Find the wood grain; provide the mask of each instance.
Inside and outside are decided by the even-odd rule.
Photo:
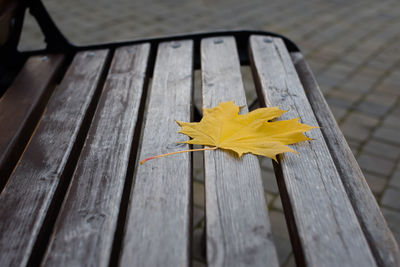
[[[291,53],[291,57],[305,91],[315,114],[331,153],[347,193],[375,258],[379,266],[400,266],[400,253],[398,245],[391,232],[370,189],[354,156],[336,122],[336,121],[329,108],[309,67],[301,53]]]
[[[19,6],[21,5],[20,1],[4,1],[4,0],[0,2],[0,47],[1,45],[3,49],[5,45],[6,45],[12,34],[13,30],[15,31],[15,23],[12,24],[11,21],[18,11]],[[1,92],[0,90],[0,94],[1,96]]]
[[[342,183],[320,129],[314,129],[306,134],[314,140],[291,146],[300,154],[286,153],[280,157],[279,171],[282,176],[278,179],[287,217],[290,221],[291,234],[297,247],[301,245],[301,253],[297,252],[296,259],[298,264],[305,264],[309,266],[377,266]],[[300,117],[302,122],[311,125],[318,125],[286,48],[282,39],[258,36],[252,36],[250,42],[252,62],[256,79],[259,85],[260,94],[267,105],[279,106],[288,111],[281,118],[286,119]]]
[[[86,119],[85,114],[91,106],[92,99],[96,92],[97,86],[107,55],[107,51],[100,51],[77,53],[63,80],[51,98],[44,114],[38,127],[12,176],[0,196],[0,212],[1,216],[0,225],[0,266],[26,266],[36,243],[43,246],[40,242],[41,236],[50,226],[43,223],[58,214],[51,210],[55,203],[62,197],[58,193],[63,184],[67,183],[66,175],[71,167],[71,158],[76,157],[79,149],[75,145],[78,139],[82,139],[81,130]]]
[[[137,165],[134,186],[131,196],[122,248],[120,266],[186,266],[190,264],[191,208],[191,156],[188,152],[163,158],[155,159],[142,165]],[[190,121],[192,92],[193,41],[180,41],[163,43],[159,44],[147,110],[140,151],[138,160],[142,160],[155,155],[188,149],[188,144],[177,144],[176,142],[188,139],[178,132],[179,128],[175,121]]]
[[[118,48],[115,53],[108,76],[83,148],[66,197],[61,210],[45,257],[42,266],[108,266],[116,227],[122,193],[125,182],[133,139],[143,88],[149,52],[149,43],[144,45]]]
[[[205,167],[207,251],[208,266],[265,266],[266,262],[270,266],[278,266],[277,254],[273,243],[263,190],[260,167],[257,157],[253,155],[245,155],[240,159],[232,153],[220,150],[205,151],[204,157]],[[220,102],[233,101],[238,105],[243,107],[241,112],[248,112],[235,41],[233,37],[215,38],[203,39],[201,43],[201,53],[203,104],[206,109],[217,106]]]
[[[64,56],[60,55],[51,55],[47,56],[37,56],[29,58],[16,78],[12,85],[0,99],[0,191],[7,180],[31,135],[55,86],[55,81],[63,62]]]

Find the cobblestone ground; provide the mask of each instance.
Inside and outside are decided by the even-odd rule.
[[[400,241],[400,138],[400,107],[399,102],[400,88],[400,2],[394,0],[382,1],[360,0],[347,1],[341,0],[319,0],[301,1],[291,0],[273,1],[253,0],[249,1],[235,0],[227,1],[203,0],[193,1],[171,0],[116,0],[112,1],[106,0],[45,0],[45,4],[67,37],[77,44],[85,44],[121,40],[129,40],[147,37],[179,33],[220,29],[258,29],[278,32],[287,36],[299,45],[306,57],[342,130],[345,135],[388,222],[398,241]],[[262,164],[265,193],[270,213],[274,237],[278,247],[279,260],[283,266],[294,266],[294,261],[277,188],[270,161],[262,159]],[[198,179],[194,184],[195,199],[194,266],[202,266],[203,258],[199,245],[204,226],[203,197],[204,186],[198,169]],[[28,18],[22,40],[21,50],[41,46],[41,36],[34,22]],[[196,154],[196,163],[201,164],[201,154]]]

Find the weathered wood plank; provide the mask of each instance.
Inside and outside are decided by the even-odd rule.
[[[300,154],[287,153],[280,156],[280,163],[278,168],[282,176],[278,179],[285,207],[285,212],[290,221],[291,234],[296,245],[301,245],[301,253],[297,252],[296,259],[299,264],[305,264],[309,266],[376,266],[376,264],[344,188],[320,129],[313,129],[307,135],[315,140],[292,146]],[[282,119],[300,117],[302,122],[312,125],[318,125],[286,48],[281,39],[258,36],[252,36],[250,42],[252,61],[256,79],[259,84],[260,95],[268,105],[279,106],[290,111],[283,115]]]
[[[7,180],[31,135],[42,113],[54,86],[55,80],[65,57],[61,55],[50,55],[48,56],[37,56],[29,58],[11,86],[2,97],[0,101],[0,191]]]
[[[12,26],[16,27],[15,26],[15,21],[12,25],[11,22],[12,18],[16,16],[18,8],[21,4],[20,1],[1,1],[0,4],[0,46],[4,46],[10,38],[10,37],[12,30],[16,31],[15,27],[13,30]],[[2,92],[0,90],[0,96]]]
[[[67,194],[58,218],[42,266],[108,266],[110,258],[114,237],[117,227],[117,222],[123,189],[128,169],[135,128],[138,116],[145,79],[145,75],[150,47],[148,43],[137,46],[123,47],[116,50],[99,102]]]
[[[190,264],[191,208],[191,156],[188,152],[187,153],[156,159],[137,166],[134,185],[129,206],[120,262],[121,266],[186,266]],[[163,43],[159,44],[152,84],[139,156],[141,160],[145,158],[159,154],[188,149],[188,145],[175,143],[188,139],[178,132],[179,128],[175,121],[190,121],[192,92],[193,41],[180,41]]]
[[[330,110],[308,65],[300,52],[291,53],[291,57],[300,79],[322,131],[331,153],[347,193],[375,258],[379,266],[400,266],[400,253],[398,245],[386,223],[386,222],[374,197],[354,156],[337,124],[335,119]]]
[[[259,161],[255,155],[245,155],[240,159],[232,153],[217,150],[215,151],[205,151],[204,157],[205,167],[206,207],[207,253],[208,266],[263,266],[267,263],[271,266],[279,266],[276,252],[272,239],[269,220],[264,198]],[[209,108],[217,106],[220,102],[233,101],[238,105],[243,107],[241,112],[248,112],[235,41],[231,36],[222,38],[215,38],[203,39],[201,43],[201,54],[203,101],[203,106]]]
[[[85,138],[81,135],[82,127],[87,119],[85,115],[89,109],[94,109],[91,105],[93,97],[96,93],[97,86],[107,55],[107,51],[97,51],[95,52],[83,52],[76,55],[62,82],[53,95],[50,101],[38,127],[12,176],[0,196],[0,212],[1,216],[0,225],[0,266],[26,266],[36,243],[42,248],[41,239],[49,231],[47,225],[43,225],[44,221],[54,219],[57,213],[53,211],[55,203],[63,198],[58,194],[67,183],[68,173],[74,167],[71,160],[78,155],[79,149],[76,145],[78,140]]]

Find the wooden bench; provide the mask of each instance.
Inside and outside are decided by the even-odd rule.
[[[175,143],[188,139],[179,133],[175,120],[190,121],[196,111],[193,102],[193,69],[201,68],[203,107],[213,107],[224,101],[232,101],[248,110],[240,69],[240,65],[251,64],[260,104],[290,110],[282,118],[300,117],[303,123],[322,126],[307,134],[316,140],[294,145],[300,156],[289,153],[279,156],[279,164],[274,165],[297,265],[304,266],[400,266],[399,249],[361,172],[321,93],[315,80],[302,55],[289,40],[270,33],[243,31],[234,31],[169,37],[84,47],[77,47],[58,41],[51,42],[45,51],[13,54],[26,61],[0,100],[0,266],[187,266],[191,264],[192,222],[192,157],[189,153],[162,158],[139,165],[139,160],[158,154],[188,149],[188,145]],[[206,218],[206,253],[208,266],[279,266],[263,192],[259,162],[256,156],[248,155],[239,160],[226,151],[204,151]],[[49,18],[38,0],[30,9],[39,11],[42,22]]]

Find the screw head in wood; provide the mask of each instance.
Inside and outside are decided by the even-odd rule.
[[[272,38],[270,37],[266,37],[262,40],[266,43],[272,43]]]
[[[178,42],[173,42],[171,45],[172,48],[178,48],[182,45]]]

